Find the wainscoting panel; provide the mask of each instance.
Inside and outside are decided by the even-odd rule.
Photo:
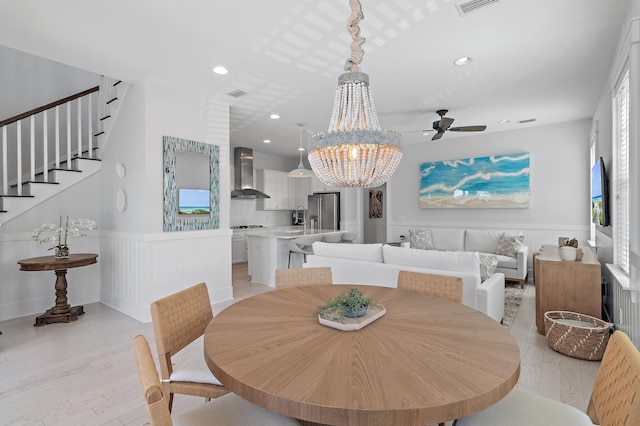
[[[615,328],[624,331],[630,338],[636,347],[640,348],[640,311],[639,300],[640,294],[635,290],[630,289],[628,286],[621,283],[612,272],[612,265],[608,265],[605,269],[605,279],[611,284],[612,296],[612,308],[610,314],[613,318],[615,324]]]
[[[102,265],[102,274],[101,301],[106,304],[134,318],[144,322],[150,321],[150,304],[155,300],[201,282],[207,283],[212,304],[230,300],[233,296],[231,277],[231,230],[219,231],[200,231],[137,236],[139,235],[105,234],[102,239],[102,252],[105,260]]]

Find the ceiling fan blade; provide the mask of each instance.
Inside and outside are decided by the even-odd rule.
[[[444,134],[444,130],[440,130],[432,137],[432,141],[440,139]]]
[[[431,129],[426,129],[424,130],[412,130],[404,131],[400,131],[398,132],[402,134],[409,133],[420,133],[424,134],[429,132],[433,132],[435,130]]]
[[[454,119],[447,117],[442,117],[439,121],[438,128],[444,130],[450,129],[449,128],[454,121]]]
[[[460,132],[468,132],[483,131],[486,129],[486,125],[478,125],[474,126],[470,126],[452,127],[448,129],[449,131]]]

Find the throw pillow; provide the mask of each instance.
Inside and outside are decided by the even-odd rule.
[[[481,253],[479,253],[479,265],[480,269],[481,281],[484,281],[490,277],[495,273],[497,267],[498,261],[497,256],[490,255]]]
[[[434,246],[432,237],[430,229],[413,229],[409,230],[410,238],[410,248],[428,250],[432,250],[435,248]]]
[[[521,233],[515,234],[511,234],[503,233],[496,247],[495,253],[501,255],[516,257],[518,250],[522,247],[524,240],[524,235]]]

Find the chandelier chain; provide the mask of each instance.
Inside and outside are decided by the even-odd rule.
[[[364,17],[361,4],[359,0],[350,0],[349,2],[351,9],[351,14],[349,18],[347,28],[352,37],[351,50],[351,57],[345,62],[344,70],[347,71],[355,72],[359,70],[359,64],[361,63],[364,53],[362,49],[362,45],[365,41],[365,38],[359,37],[360,31],[358,24]]]

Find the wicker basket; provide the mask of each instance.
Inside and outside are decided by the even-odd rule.
[[[601,360],[608,342],[611,331],[611,324],[594,317],[577,313],[565,311],[549,311],[544,314],[545,327],[547,342],[550,347],[556,351],[571,357],[587,360]]]

